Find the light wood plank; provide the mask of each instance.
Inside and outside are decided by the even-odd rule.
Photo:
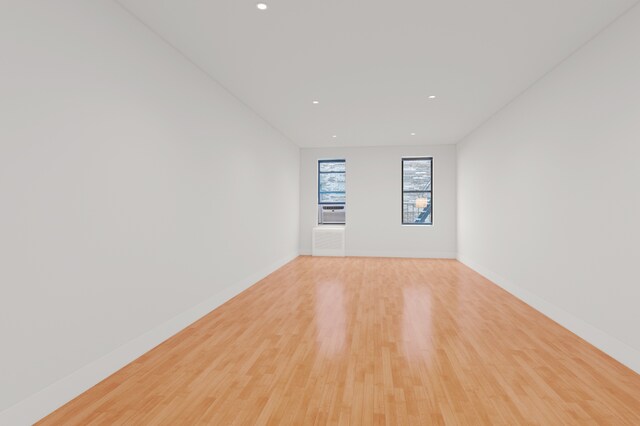
[[[455,260],[363,258],[298,258],[42,420],[41,425],[132,424],[260,424],[387,424],[507,424],[583,424],[640,425],[640,379],[638,375]]]

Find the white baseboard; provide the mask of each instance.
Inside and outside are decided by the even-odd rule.
[[[347,250],[347,256],[364,257],[381,257],[404,258],[423,258],[446,259],[456,259],[456,253],[452,252],[404,252],[381,250]]]
[[[251,275],[185,312],[127,343],[113,351],[5,410],[0,413],[0,425],[15,426],[30,425],[44,417],[117,371],[232,298],[292,260],[298,256],[296,252]]]
[[[621,341],[542,298],[519,286],[468,258],[458,254],[459,261],[477,272],[508,292],[591,344],[637,373],[640,374],[640,352]]]
[[[402,252],[382,250],[350,250],[346,249],[346,256],[355,257],[380,257],[403,258],[423,258],[446,259],[456,259],[458,255],[454,252]],[[300,255],[310,255],[312,254],[310,250],[302,249],[300,251]]]

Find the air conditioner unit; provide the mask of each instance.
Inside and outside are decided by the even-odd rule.
[[[313,228],[312,235],[312,256],[345,256],[345,227],[341,226],[318,226]]]
[[[343,205],[319,205],[319,224],[345,224],[346,215],[345,206]]]

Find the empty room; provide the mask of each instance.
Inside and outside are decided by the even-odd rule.
[[[640,425],[640,142],[640,0],[321,0],[1,0],[0,5],[0,425]]]

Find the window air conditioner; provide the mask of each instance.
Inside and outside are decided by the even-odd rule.
[[[345,224],[346,214],[344,205],[319,205],[319,224]]]

